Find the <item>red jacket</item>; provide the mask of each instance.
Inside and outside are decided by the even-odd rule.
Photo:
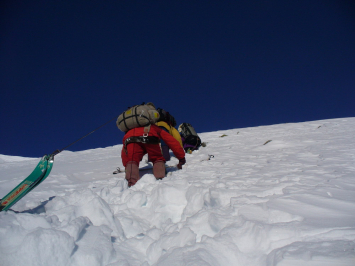
[[[159,127],[153,124],[152,124],[149,131],[148,136],[152,136],[157,137],[164,140],[164,141],[173,152],[177,159],[183,159],[185,156],[185,152],[178,141],[168,133]],[[125,141],[128,137],[137,136],[135,137],[142,136],[143,136],[144,132],[144,127],[138,127],[128,131],[125,135],[123,139],[123,143],[125,143]]]

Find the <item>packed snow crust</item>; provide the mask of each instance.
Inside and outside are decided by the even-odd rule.
[[[138,265],[181,266],[185,265],[204,266],[210,265],[305,266],[355,266],[355,118],[345,118],[310,122],[235,129],[200,134],[202,141],[207,142],[207,146],[186,156],[187,162],[183,169],[169,168],[168,176],[158,182],[149,170],[142,173],[142,179],[134,186],[128,189],[123,172],[114,176],[113,171],[122,166],[120,155],[122,145],[78,152],[65,151],[55,157],[54,167],[49,177],[8,211],[0,213],[0,266],[45,266],[49,265],[98,266]],[[38,163],[39,159],[12,157],[0,155],[0,197],[4,196],[26,177]],[[167,165],[177,165],[177,159],[173,158]],[[147,166],[144,158],[140,166]]]

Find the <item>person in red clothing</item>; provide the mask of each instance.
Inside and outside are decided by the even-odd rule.
[[[153,173],[157,180],[165,177],[165,160],[160,145],[160,139],[164,140],[179,161],[178,168],[181,169],[186,162],[185,157],[185,152],[178,141],[168,133],[156,125],[148,125],[150,126],[133,128],[126,133],[123,139],[123,146],[121,154],[122,162],[126,170],[126,175],[125,177],[129,186],[133,186],[139,179],[139,164],[144,155],[148,153],[150,159],[153,164]]]

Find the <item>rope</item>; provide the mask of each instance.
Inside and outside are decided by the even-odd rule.
[[[105,123],[95,129],[89,133],[73,142],[66,146],[60,150],[55,150],[52,154],[53,158],[56,154],[57,155],[63,151],[64,150],[81,140],[88,136],[96,131],[109,123],[115,119],[117,119],[117,116],[115,116],[115,117],[111,119]]]

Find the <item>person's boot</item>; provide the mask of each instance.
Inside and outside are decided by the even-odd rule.
[[[166,173],[165,172],[165,162],[161,161],[156,161],[153,166],[153,173],[156,178],[156,179],[160,179],[164,178]]]
[[[139,168],[137,163],[133,161],[129,161],[131,162],[128,162],[125,168],[125,173],[126,171],[125,177],[128,182],[128,186],[130,187],[136,184],[140,177],[139,176]]]

